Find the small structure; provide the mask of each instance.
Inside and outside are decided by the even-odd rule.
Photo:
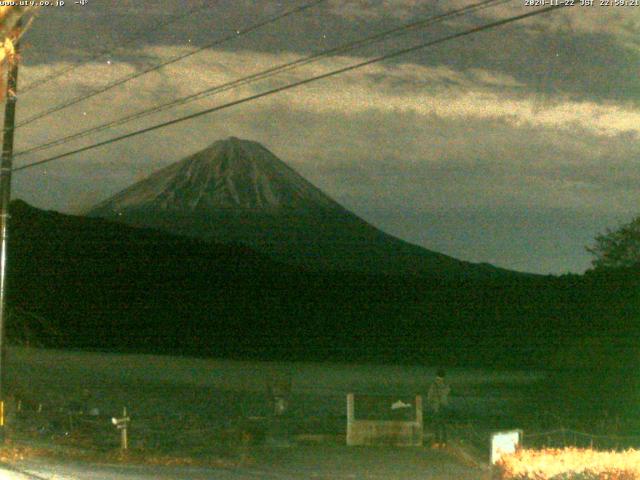
[[[418,395],[410,401],[396,397],[385,397],[357,396],[350,392],[347,396],[347,431],[346,442],[348,446],[371,445],[422,446],[423,440],[423,418],[422,397]]]
[[[491,464],[495,465],[502,455],[515,453],[522,441],[522,430],[514,430],[512,431],[498,432],[491,434]]]

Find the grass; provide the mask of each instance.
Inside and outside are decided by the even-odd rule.
[[[240,450],[232,457],[209,452],[197,455],[175,454],[164,454],[139,448],[135,448],[124,451],[117,449],[103,450],[75,444],[49,442],[43,443],[17,439],[19,440],[8,440],[0,449],[0,463],[14,464],[18,462],[34,458],[71,461],[98,464],[113,464],[159,466],[189,466],[230,468],[249,465],[252,461],[247,449]]]
[[[25,445],[52,447],[52,456],[108,463],[124,462],[163,465],[235,465],[249,462],[264,436],[270,405],[266,392],[268,383],[284,379],[291,381],[290,435],[300,440],[299,446],[343,448],[346,422],[346,393],[352,391],[375,395],[426,394],[436,371],[428,366],[407,366],[298,362],[264,362],[196,359],[164,356],[111,354],[20,348],[9,348],[8,353],[8,390],[23,400],[24,413],[14,416],[12,426]],[[479,432],[479,451],[488,449],[488,431],[508,425],[526,428],[524,415],[532,410],[531,391],[541,379],[537,372],[507,371],[498,372],[479,369],[450,369],[447,374],[452,390],[452,407],[461,414],[450,420],[461,425],[471,423]],[[131,449],[125,456],[119,452],[119,433],[111,423],[111,416],[121,416],[124,405],[131,417],[129,444]],[[89,391],[88,406],[98,408],[101,415],[70,420],[69,407],[84,398],[84,390]],[[425,412],[425,425],[430,428],[429,418]]]

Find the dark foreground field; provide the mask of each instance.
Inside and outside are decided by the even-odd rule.
[[[431,367],[354,364],[331,364],[292,362],[251,362],[142,355],[127,355],[12,348],[8,355],[8,385],[14,397],[22,400],[22,413],[16,416],[15,424],[23,433],[43,437],[86,434],[86,441],[101,447],[117,446],[118,432],[110,423],[110,417],[120,415],[124,406],[131,417],[130,441],[132,447],[164,452],[203,453],[226,441],[232,445],[234,434],[243,429],[252,432],[253,438],[243,441],[258,443],[261,429],[273,408],[267,391],[272,385],[290,384],[289,409],[284,421],[289,435],[319,435],[339,439],[346,429],[346,394],[350,392],[375,396],[404,397],[419,394],[425,396],[436,371]],[[522,371],[492,371],[481,369],[451,369],[447,375],[452,388],[451,422],[458,426],[469,426],[478,431],[516,427],[538,421],[541,411],[536,406],[535,388],[543,378],[542,373]],[[71,412],[91,409],[96,415],[75,415]],[[429,435],[429,414],[425,412],[426,434]]]
[[[42,458],[28,457],[13,464],[41,477],[109,479],[116,478],[215,478],[219,479],[280,478],[447,479],[481,479],[484,471],[453,452],[427,448],[346,447],[344,443],[347,392],[389,397],[425,394],[434,375],[434,368],[371,365],[302,363],[248,362],[139,355],[125,355],[13,348],[8,351],[8,383],[12,393],[8,429],[13,441],[49,452]],[[496,372],[466,369],[448,372],[453,391],[452,406],[455,438],[470,421],[478,432],[488,427],[514,427],[513,415],[541,376],[534,372]],[[267,387],[283,382],[291,384],[290,408],[285,420],[287,443],[274,444],[260,427],[268,423],[271,407]],[[125,405],[131,416],[130,455],[124,459],[118,455],[119,433],[109,419],[120,414]],[[19,399],[22,412],[15,410]],[[131,466],[142,461],[146,466]],[[426,443],[431,429],[427,426]]]
[[[391,400],[425,394],[436,372],[432,367],[336,363],[235,361],[162,356],[78,352],[10,347],[7,360],[8,408],[8,434],[12,443],[45,452],[14,463],[45,478],[129,478],[248,478],[404,478],[485,478],[489,458],[490,432],[515,428],[524,429],[527,447],[552,442],[558,445],[592,441],[564,428],[570,424],[545,402],[550,383],[544,372],[461,368],[446,371],[451,388],[450,445],[446,451],[429,449],[432,431],[429,410],[425,409],[425,448],[346,447],[346,393]],[[270,387],[290,386],[289,407],[281,420],[273,421]],[[119,455],[120,434],[110,419],[121,415],[125,406],[131,418],[128,456]],[[589,429],[600,428],[603,418],[593,418]]]

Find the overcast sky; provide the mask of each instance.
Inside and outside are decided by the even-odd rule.
[[[372,224],[405,240],[463,259],[524,271],[544,273],[582,272],[591,264],[585,248],[598,233],[628,221],[640,212],[640,7],[575,6],[477,34],[265,98],[43,166],[15,173],[13,195],[37,206],[72,213],[80,212],[162,167],[230,135],[259,141],[318,187]],[[127,75],[219,39],[307,1],[192,0],[90,0],[84,7],[67,0],[65,7],[42,8],[25,37],[19,87],[27,87],[18,104],[18,121]],[[103,122],[389,28],[475,2],[471,0],[327,0],[321,5],[220,45],[16,130],[17,151]],[[516,0],[468,16],[425,28],[374,46],[331,57],[281,76],[195,102],[44,152],[16,158],[17,166],[336,68],[532,9]],[[201,4],[209,7],[167,28],[128,40],[135,31],[149,31],[157,24]],[[29,91],[28,84],[77,62],[82,66],[57,80]],[[107,49],[112,54],[93,59],[95,53]]]

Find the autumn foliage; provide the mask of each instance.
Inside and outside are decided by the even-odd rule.
[[[498,478],[506,480],[634,480],[640,480],[640,450],[628,450],[620,452],[612,451],[599,451],[591,449],[565,448],[563,449],[521,450],[513,454],[504,456],[498,461],[497,466],[499,474]]]
[[[4,85],[6,80],[4,74],[6,66],[9,62],[17,61],[14,45],[25,29],[24,26],[20,27],[19,20],[26,14],[30,7],[7,6],[0,6],[0,78],[2,78],[0,92],[0,100],[5,90]]]

